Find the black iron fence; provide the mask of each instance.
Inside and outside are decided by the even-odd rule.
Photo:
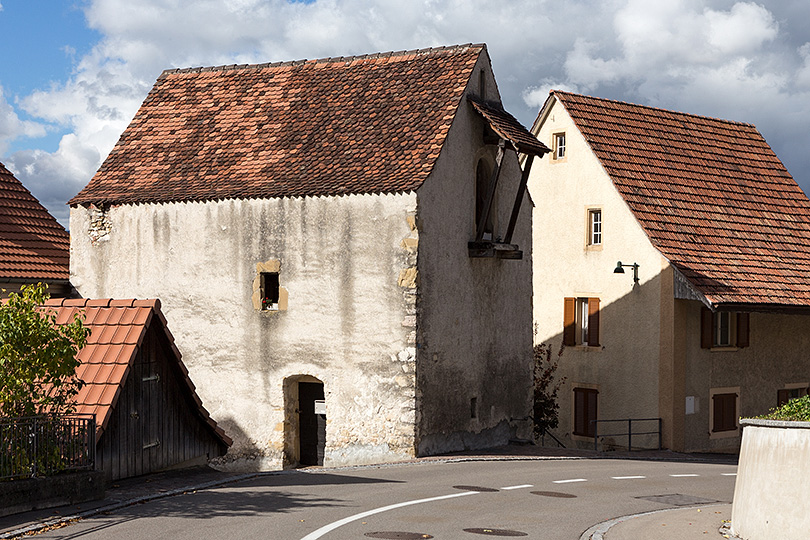
[[[16,418],[0,418],[0,480],[40,476],[48,476],[67,471],[91,470],[95,469],[95,415],[70,414],[72,415],[46,415]]]
[[[622,438],[626,437],[628,451],[632,451],[634,436],[636,437],[637,445],[635,450],[648,449],[652,449],[650,444],[643,444],[651,439],[657,442],[657,448],[659,451],[662,447],[662,418],[628,418],[630,419],[606,420],[594,420],[590,422],[594,425],[594,450],[599,450],[598,446],[599,438],[618,437]],[[606,423],[619,424],[613,432],[607,433],[600,431],[600,424],[608,424]],[[642,444],[638,443],[641,438]],[[634,423],[637,423],[634,430]]]

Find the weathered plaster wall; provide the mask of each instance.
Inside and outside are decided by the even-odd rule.
[[[418,451],[422,455],[440,452],[505,444],[513,436],[528,438],[531,391],[531,206],[528,196],[522,202],[520,218],[513,240],[523,251],[523,260],[475,259],[469,257],[467,245],[475,236],[475,178],[478,159],[486,155],[494,163],[497,146],[483,146],[484,121],[464,99],[431,177],[418,190],[418,226],[419,230],[417,358],[418,398],[420,409]],[[508,151],[505,156],[496,198],[495,237],[504,236],[515,199],[521,172],[515,153]],[[488,58],[481,57],[471,80],[477,83],[479,70],[486,70],[487,99],[496,99],[498,95]],[[470,92],[478,94],[477,84],[472,84]]]
[[[236,442],[227,457],[243,468],[280,468],[284,457],[285,409],[283,382],[287,376],[310,375],[325,383],[327,413],[326,463],[335,465],[407,458],[414,454],[415,394],[414,386],[415,354],[412,336],[416,299],[400,275],[415,264],[415,251],[407,249],[407,239],[414,237],[415,194],[260,200],[246,200],[117,206],[102,212],[81,207],[71,209],[71,280],[85,297],[157,297],[199,393],[212,416]],[[287,291],[287,310],[256,311],[252,300],[257,264],[273,260],[280,262],[280,286]]]
[[[686,444],[688,450],[736,451],[740,448],[741,436],[740,431],[710,435],[710,392],[712,388],[739,388],[739,415],[743,417],[758,416],[777,406],[777,392],[788,385],[802,383],[804,387],[810,386],[810,372],[808,368],[807,351],[810,347],[810,316],[756,313],[750,314],[749,331],[750,346],[745,348],[701,349],[700,344],[700,303],[688,301],[686,343],[687,357],[685,394],[695,398],[696,412],[685,416]]]
[[[659,359],[668,347],[661,347],[662,339],[671,341],[672,336],[662,335],[661,317],[672,317],[667,312],[673,297],[662,296],[662,273],[669,264],[652,245],[564,108],[555,103],[539,130],[538,138],[551,147],[553,133],[566,132],[566,159],[554,161],[548,156],[533,165],[529,188],[535,206],[533,216],[533,310],[537,343],[550,343],[555,355],[562,343],[564,297],[598,297],[600,301],[600,347],[579,346],[566,348],[559,359],[558,375],[567,378],[560,391],[560,427],[552,432],[570,445],[591,447],[594,441],[571,435],[573,424],[573,388],[578,386],[598,388],[598,416],[599,420],[659,417]],[[587,247],[588,208],[601,208],[604,237],[600,248]],[[631,267],[623,274],[613,274],[617,261],[627,264],[638,263],[640,283],[634,287]],[[626,445],[626,437],[614,437],[603,442]],[[617,426],[599,426],[601,431],[616,430]]]

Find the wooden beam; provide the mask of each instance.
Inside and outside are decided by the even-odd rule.
[[[529,154],[525,162],[523,171],[509,223],[507,231],[503,242],[510,245],[519,214],[522,202],[525,192],[534,155]]]
[[[479,218],[476,231],[475,242],[482,242],[485,227],[490,215],[500,171],[505,149],[506,143],[505,139],[500,139],[498,146],[498,150],[495,167],[491,175],[489,183],[489,188],[483,213]]]

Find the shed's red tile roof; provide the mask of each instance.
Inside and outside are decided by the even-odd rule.
[[[403,192],[418,188],[432,170],[476,63],[486,49],[484,45],[464,45],[451,47],[306,61],[164,71],[95,177],[69,204],[135,203],[242,198],[257,198]]]
[[[0,162],[0,279],[65,280],[69,279],[69,235],[57,221],[4,165]]]
[[[713,305],[732,304],[758,304],[800,307],[810,306],[810,202],[754,125],[716,119],[553,90],[552,95],[563,104],[654,245]]]
[[[49,299],[43,308],[56,311],[56,324],[67,324],[78,314],[83,317],[84,324],[91,332],[86,345],[77,355],[82,364],[76,369],[77,376],[86,383],[76,396],[77,413],[96,415],[98,438],[107,427],[124,383],[150,325],[159,323],[161,332],[166,335],[173,358],[180,370],[185,387],[178,390],[188,392],[196,405],[199,417],[229,446],[232,442],[210,416],[197,395],[160,308],[160,300],[67,299]]]

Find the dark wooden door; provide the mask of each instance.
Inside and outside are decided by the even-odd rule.
[[[324,388],[322,383],[298,382],[299,403],[300,463],[304,465],[323,465],[325,441],[326,414],[315,414],[315,401],[324,401]]]

